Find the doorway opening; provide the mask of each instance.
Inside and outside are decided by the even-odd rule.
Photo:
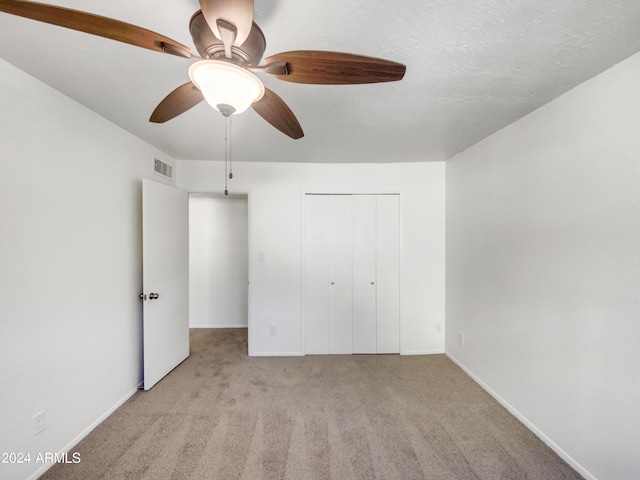
[[[225,196],[218,194],[189,193],[189,328],[248,328],[248,196],[239,194]]]

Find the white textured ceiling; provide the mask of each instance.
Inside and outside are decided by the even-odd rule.
[[[255,0],[255,18],[268,39],[265,57],[283,51],[305,49],[333,50],[385,58],[407,64],[407,72],[402,82],[354,86],[328,86],[292,84],[261,75],[265,85],[281,96],[295,113],[306,135],[302,140],[292,140],[270,126],[251,110],[233,117],[233,161],[376,162],[442,160],[457,153],[640,50],[640,0]],[[0,13],[0,56],[6,60],[177,159],[219,159],[224,151],[224,120],[205,103],[162,125],[147,122],[156,105],[173,89],[187,81],[189,61],[97,37]],[[173,38],[195,50],[187,27],[192,14],[199,8],[197,0],[109,0],[49,0],[53,4],[91,12],[129,22]]]

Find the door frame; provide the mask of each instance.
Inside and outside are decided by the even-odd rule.
[[[247,292],[247,312],[248,316],[247,320],[248,338],[248,355],[251,356],[253,350],[252,327],[254,315],[252,306],[254,268],[251,259],[255,258],[253,254],[254,250],[254,245],[252,231],[252,195],[246,190],[235,190],[228,196],[241,196],[246,197],[247,201],[247,256],[248,254],[247,263],[248,287]],[[189,197],[194,196],[226,197],[218,191],[198,190],[188,190]]]

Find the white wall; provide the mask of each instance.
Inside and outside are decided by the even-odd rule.
[[[36,453],[59,452],[73,443],[95,422],[134,392],[141,379],[141,305],[137,295],[141,288],[140,177],[153,174],[153,155],[172,162],[153,148],[0,59],[0,281],[0,452],[31,452],[33,463],[21,465],[0,464],[0,478],[25,479],[45,466],[35,463]],[[47,429],[35,438],[32,432],[32,416],[44,409]]]
[[[191,328],[228,328],[247,327],[248,321],[248,203],[246,195],[191,195],[189,201],[189,321]]]
[[[301,313],[302,193],[401,193],[401,353],[408,354],[444,352],[444,336],[436,327],[444,324],[444,164],[439,162],[391,164],[289,164],[265,162],[248,163],[234,162],[234,178],[228,186],[231,193],[248,193],[249,205],[249,251],[250,303],[249,307],[250,353],[254,355],[294,355],[303,353]],[[179,161],[178,185],[186,190],[198,192],[222,191],[224,183],[224,168],[219,162]],[[269,335],[269,325],[277,325],[278,335]],[[264,262],[258,262],[258,252],[264,253]]]
[[[558,449],[588,478],[619,480],[640,478],[640,279],[640,53],[467,150],[447,163],[447,352]],[[465,333],[465,347],[456,344],[458,331]]]

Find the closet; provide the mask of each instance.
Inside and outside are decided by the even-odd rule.
[[[328,195],[306,194],[304,200],[304,298],[305,354],[395,353],[399,353],[399,194],[363,195]]]

